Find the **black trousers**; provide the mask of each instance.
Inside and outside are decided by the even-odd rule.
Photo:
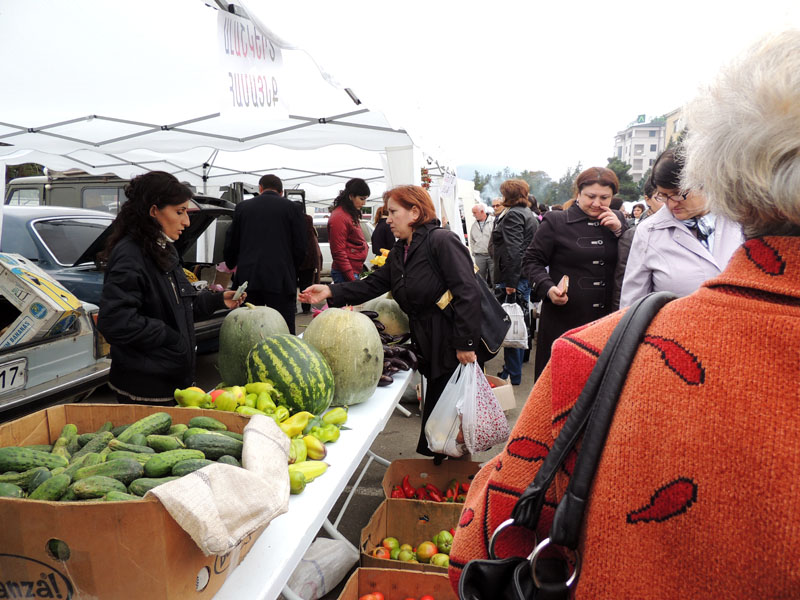
[[[291,334],[295,335],[296,294],[287,295],[270,293],[259,290],[252,290],[248,289],[246,301],[255,305],[265,305],[278,311],[284,318]]]

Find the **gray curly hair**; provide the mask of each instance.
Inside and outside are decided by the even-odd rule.
[[[722,71],[714,82],[685,108],[688,131],[684,148],[686,161],[682,181],[684,189],[702,190],[716,212],[726,215],[741,224],[747,237],[770,234],[784,234],[800,228],[800,30],[791,30],[764,38]]]

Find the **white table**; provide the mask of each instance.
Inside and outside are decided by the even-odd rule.
[[[377,436],[382,431],[411,379],[415,371],[395,372],[393,385],[377,388],[370,400],[349,408],[346,426],[352,429],[342,431],[338,441],[327,445],[328,453],[325,460],[330,466],[326,473],[309,484],[304,492],[290,497],[288,512],[274,519],[255,543],[241,564],[233,571],[215,596],[213,600],[273,600],[280,595],[289,578],[322,527],[334,535],[339,535],[327,521],[327,516]],[[340,512],[340,517],[346,508],[346,503]]]

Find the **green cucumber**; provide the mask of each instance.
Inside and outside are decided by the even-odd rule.
[[[123,459],[130,459],[138,461],[142,466],[155,455],[151,454],[138,453],[120,450],[121,451],[113,451],[108,455],[107,460],[108,461]]]
[[[176,424],[171,427],[167,433],[169,435],[177,436],[182,438],[183,434],[189,427],[185,424]]]
[[[131,494],[114,490],[107,492],[103,498],[104,501],[126,501],[141,500],[142,498],[136,495]]]
[[[243,442],[243,434],[231,431],[219,431],[218,433],[232,438]]]
[[[94,432],[86,433],[78,435],[78,441],[81,448],[85,446],[88,442],[97,437],[98,433]]]
[[[131,481],[142,477],[144,473],[143,466],[136,460],[123,458],[121,459],[109,461],[92,466],[82,467],[75,473],[74,480],[78,481],[95,476],[104,476],[113,478],[121,482],[127,486]]]
[[[216,430],[220,431],[227,430],[227,426],[220,421],[212,417],[204,416],[197,416],[189,420],[188,425],[189,428],[196,427],[203,428],[209,430]]]
[[[108,444],[113,439],[113,434],[109,431],[105,432],[99,433],[89,441],[76,453],[72,455],[70,462],[74,461],[81,456],[91,453],[100,453]]]
[[[38,466],[43,466],[49,469],[67,465],[69,461],[65,457],[30,449],[19,447],[4,447],[0,449],[0,472],[13,471],[22,472]]]
[[[190,437],[185,441],[188,448],[202,451],[207,459],[216,460],[224,455],[230,455],[241,460],[243,446],[243,442],[234,439],[226,436],[215,433],[210,433],[206,434],[197,434]]]
[[[179,477],[171,476],[155,478],[140,478],[130,483],[128,490],[129,492],[138,496],[144,496],[146,492],[162,484],[179,479]]]
[[[108,447],[115,451],[119,451],[119,450],[145,454],[154,454],[155,450],[145,445],[138,445],[119,441],[118,439],[109,441]]]
[[[144,467],[144,473],[146,477],[153,478],[163,477],[169,474],[174,465],[183,460],[195,458],[201,459],[206,457],[202,451],[195,449],[177,449],[160,453],[156,455],[148,461]]]
[[[133,423],[123,432],[118,437],[119,441],[125,442],[129,442],[134,434],[140,434],[145,435],[166,433],[172,425],[172,418],[167,412],[158,412],[149,415]]]
[[[215,462],[207,459],[187,459],[174,464],[171,470],[171,475],[179,477],[189,474]]]
[[[0,483],[0,497],[22,498],[25,496],[25,492],[22,487],[19,486],[12,483]]]
[[[117,490],[115,491],[126,492],[126,485],[116,479],[110,477],[99,475],[88,477],[75,482],[70,486],[76,496],[80,499],[101,498],[110,491]]]
[[[157,452],[163,452],[171,450],[175,450],[185,448],[185,444],[176,436],[152,434],[146,437],[147,446],[151,447]]]
[[[48,480],[53,476],[49,469],[41,467],[34,473],[28,483],[26,488],[29,494],[33,491],[39,486],[43,483]]]
[[[146,435],[141,433],[134,433],[126,443],[142,446],[146,446]]]
[[[235,466],[240,467],[242,466],[239,460],[237,460],[234,456],[228,455],[223,455],[217,459],[217,463],[228,464]]]
[[[131,424],[126,424],[115,427],[112,431],[113,435],[114,434],[115,438],[118,438],[120,434],[126,430],[130,425]]]
[[[36,444],[32,445],[28,445],[22,447],[24,448],[44,452],[51,453],[53,446],[53,444]]]
[[[187,439],[193,435],[203,433],[210,433],[209,429],[195,427],[189,428],[183,433],[182,439],[185,443]]]
[[[96,433],[111,432],[113,432],[112,431],[114,427],[112,422],[110,421],[106,421],[101,427],[96,430]]]
[[[21,487],[27,490],[30,485],[32,479],[38,475],[45,469],[49,472],[46,467],[36,467],[20,473],[12,473],[0,475],[0,483],[10,483]]]
[[[70,475],[64,473],[51,477],[42,483],[29,494],[29,498],[35,500],[58,501],[64,494],[67,490],[71,482]]]

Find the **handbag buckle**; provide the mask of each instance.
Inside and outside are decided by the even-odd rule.
[[[542,588],[543,584],[536,575],[536,563],[543,550],[551,544],[551,540],[548,536],[538,544],[534,549],[529,558],[532,578],[537,588]],[[577,582],[581,568],[581,554],[576,550],[571,550],[574,558],[574,564],[572,573],[563,584],[566,588],[570,588]]]
[[[495,545],[498,534],[502,532],[506,528],[515,524],[514,518],[509,518],[500,524],[494,531],[490,539],[488,551],[489,557],[494,560],[497,559],[494,550]],[[537,533],[533,532],[534,538],[534,543],[536,543],[536,534]]]

